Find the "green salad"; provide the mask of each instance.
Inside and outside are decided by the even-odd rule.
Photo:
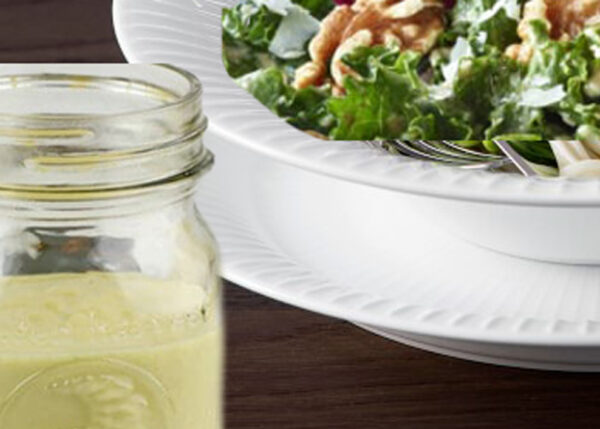
[[[581,141],[583,150],[594,160],[600,152],[600,27],[600,1],[580,0],[358,0],[337,5],[330,0],[243,0],[237,6],[223,11],[223,58],[228,73],[263,104],[290,124],[325,140],[452,140],[487,151],[497,151],[492,139],[509,140],[530,161],[552,166],[557,164],[557,144],[549,141]]]

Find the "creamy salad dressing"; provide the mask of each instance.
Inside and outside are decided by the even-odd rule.
[[[208,122],[202,111],[200,82],[190,73],[168,66],[140,65],[5,65],[0,74],[0,429],[222,429],[222,326],[216,249],[212,238],[193,204],[193,186],[212,163],[212,156],[201,141]]]
[[[140,274],[119,274],[87,273],[13,277],[0,280],[0,427],[4,429],[215,429],[221,427],[221,384],[222,336],[217,297],[205,294],[200,286],[151,279]]]

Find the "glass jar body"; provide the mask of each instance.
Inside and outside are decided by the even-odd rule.
[[[2,201],[0,211],[0,348],[0,427],[10,429],[72,427],[107,429],[189,429],[221,427],[222,351],[222,318],[217,256],[212,236],[196,210],[191,193],[195,179],[189,177],[142,193],[122,194],[91,201],[73,195],[60,201]]]

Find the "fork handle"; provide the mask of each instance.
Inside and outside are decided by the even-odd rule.
[[[503,153],[512,161],[515,166],[524,176],[531,177],[538,176],[537,172],[533,169],[529,163],[506,141],[498,140],[494,140],[494,142]]]

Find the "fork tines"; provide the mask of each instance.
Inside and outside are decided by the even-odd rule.
[[[511,162],[504,156],[481,152],[469,149],[453,142],[444,140],[440,141],[429,141],[417,140],[413,141],[397,140],[387,140],[379,143],[383,147],[389,150],[394,150],[403,155],[416,159],[437,162],[458,167],[474,169],[492,169],[501,168]]]

